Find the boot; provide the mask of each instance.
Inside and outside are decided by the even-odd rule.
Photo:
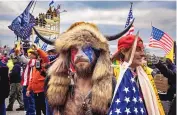
[[[11,108],[6,108],[6,111],[13,111],[13,109]]]
[[[24,111],[24,107],[20,107],[15,110],[17,111]]]

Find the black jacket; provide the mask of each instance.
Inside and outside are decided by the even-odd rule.
[[[10,88],[8,74],[8,67],[1,67],[0,65],[0,93],[1,91],[0,96],[0,105],[5,99],[6,98],[7,98],[9,94]]]
[[[10,75],[9,73],[10,79],[10,83],[20,83],[21,81],[21,67],[20,63],[15,63],[15,64],[12,70],[11,71]]]
[[[176,72],[173,71],[169,69],[161,62],[159,62],[159,63],[154,65],[160,70],[161,74],[163,74],[165,78],[166,76],[168,79],[168,83],[170,86],[170,87],[167,92],[167,95],[159,95],[160,97],[160,99],[165,101],[166,100],[172,101],[173,98],[175,93],[176,93],[176,86],[175,88],[176,84]]]

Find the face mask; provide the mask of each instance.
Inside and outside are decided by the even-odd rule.
[[[92,47],[88,46],[86,47],[80,47],[72,48],[71,51],[71,61],[74,62],[75,62],[78,57],[80,57],[84,59],[86,59],[91,63],[93,61],[94,55],[94,51]]]

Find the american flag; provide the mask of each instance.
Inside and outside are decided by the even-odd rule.
[[[115,91],[114,95],[115,94],[113,98],[112,103],[109,110],[108,115],[147,115],[146,108],[145,110],[145,105],[144,105],[142,97],[138,87],[137,86],[133,75],[130,69],[128,68],[125,72],[121,81],[118,87],[116,87]]]
[[[13,20],[11,25],[7,27],[9,27],[9,30],[10,28],[13,32],[14,30],[15,35],[16,35],[21,38],[24,39],[29,39],[30,36],[32,32],[32,27],[35,26],[35,19],[34,17],[29,11],[32,6],[34,2],[33,0],[31,1],[30,2],[22,14]]]
[[[49,3],[49,7],[50,6],[54,5],[54,1],[53,0]]]
[[[54,60],[59,56],[57,55],[48,55],[48,60],[49,58],[50,62]]]
[[[159,48],[163,49],[166,53],[167,55],[169,53],[173,46],[173,39],[167,34],[161,30],[156,28],[152,26],[152,33],[151,34],[149,46],[152,47]]]
[[[128,16],[125,26],[125,28],[131,23],[134,17],[133,16],[132,3],[131,4],[131,5]],[[134,26],[132,24],[132,26],[126,34],[123,35],[125,36],[133,34],[134,30]]]
[[[39,44],[39,38],[38,35],[34,41],[34,43]]]
[[[43,51],[46,51],[47,47],[47,43],[44,43],[41,48]]]

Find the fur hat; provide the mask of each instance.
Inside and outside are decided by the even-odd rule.
[[[57,51],[60,55],[56,61],[49,69],[48,74],[51,78],[48,84],[48,86],[47,95],[49,104],[53,107],[64,105],[65,102],[67,97],[67,93],[69,89],[69,86],[71,81],[68,74],[69,49],[73,46],[79,45],[80,46],[84,46],[87,44],[91,44],[94,48],[99,49],[100,53],[93,71],[92,78],[93,85],[92,90],[92,97],[91,102],[92,102],[91,106],[93,111],[98,111],[106,113],[106,111],[108,108],[108,104],[112,103],[111,102],[113,89],[112,88],[112,79],[111,66],[110,68],[111,62],[109,52],[108,42],[107,42],[106,38],[105,38],[94,24],[82,22],[78,22],[78,23],[73,24],[66,32],[62,33],[59,37],[55,42],[55,46]]]

